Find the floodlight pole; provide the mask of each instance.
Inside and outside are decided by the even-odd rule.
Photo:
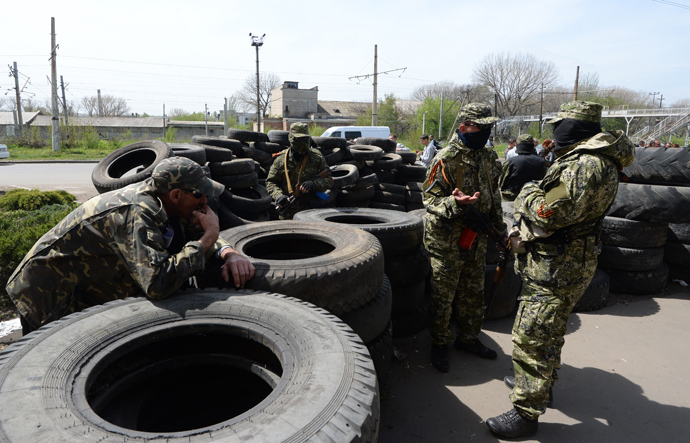
[[[256,48],[256,82],[257,110],[257,131],[261,131],[260,123],[261,121],[260,91],[260,85],[259,62],[259,47],[263,45],[263,39],[266,34],[264,34],[260,37],[258,36],[254,36],[250,33],[249,35],[252,41],[251,45]]]

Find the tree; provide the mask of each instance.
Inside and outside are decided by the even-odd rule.
[[[530,54],[520,54],[514,55],[502,53],[497,55],[493,53],[486,56],[474,70],[473,77],[475,81],[489,87],[496,96],[498,103],[496,114],[500,117],[521,114],[528,104],[540,103],[540,94],[542,86],[547,89],[557,80],[557,72],[555,64],[551,62],[540,61]]]
[[[453,82],[441,82],[433,84],[420,86],[415,89],[411,95],[412,100],[423,101],[430,97],[439,99],[442,95],[444,99],[444,106],[448,105],[452,106],[456,103],[460,103],[460,106],[468,103],[477,102],[482,102],[486,103],[493,100],[493,97],[485,86],[477,84],[472,84],[458,85]]]
[[[256,111],[257,107],[257,88],[256,75],[252,74],[246,79],[243,87],[232,96],[231,100],[247,112],[251,110]],[[266,116],[270,101],[270,92],[281,84],[280,78],[277,75],[270,73],[260,73],[259,84],[259,106],[262,117]]]
[[[102,116],[122,116],[130,114],[130,109],[125,99],[102,93],[101,98]],[[81,106],[88,116],[99,116],[98,95],[94,96],[81,98]]]

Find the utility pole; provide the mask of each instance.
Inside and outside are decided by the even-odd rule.
[[[441,99],[440,110],[439,131],[438,142],[440,143],[442,139],[443,116],[444,98],[443,91],[441,91]]]
[[[374,61],[373,88],[373,94],[372,115],[372,126],[377,126],[377,45],[375,45]]]
[[[166,133],[166,113],[165,104],[163,104],[163,137],[165,137]]]
[[[12,73],[15,79],[16,101],[16,105],[18,122],[17,135],[20,136],[23,128],[22,114],[21,97],[21,92],[19,88],[17,63],[14,61]]]
[[[224,134],[227,134],[228,118],[227,120],[228,107],[228,103],[227,96],[224,100]]]
[[[101,95],[101,91],[99,88],[97,91],[97,101],[98,113],[98,117],[102,117],[103,115],[102,102]]]
[[[377,126],[377,87],[378,83],[377,79],[379,73],[377,69],[377,45],[375,45],[374,64],[374,72],[375,73],[349,77],[348,80],[373,77],[373,92],[372,115],[372,126]],[[405,71],[406,67],[382,72],[379,74],[385,74],[397,71]]]
[[[65,119],[65,125],[67,128],[68,124],[68,112],[66,99],[65,94],[65,87],[63,77],[64,76],[60,75],[60,79],[62,95],[62,99],[63,111]]]
[[[52,151],[60,151],[59,124],[57,82],[56,51],[57,47],[56,43],[55,24],[55,18],[51,16],[51,73],[52,79],[51,79],[52,117],[51,116],[52,124]]]
[[[541,84],[540,106],[539,127],[539,136],[541,139],[542,135],[542,128],[543,108],[543,99],[544,95],[543,90],[543,81]]]
[[[661,94],[660,99],[660,104],[659,108],[662,108],[662,103],[664,99],[663,98],[663,94]]]
[[[260,94],[260,85],[259,62],[259,49],[263,44],[263,39],[266,34],[264,33],[261,37],[257,36],[254,36],[250,33],[249,35],[252,41],[251,45],[256,48],[256,83],[257,113],[257,131],[261,132],[261,117]]]
[[[204,114],[205,118],[205,136],[208,136],[208,108],[206,103],[205,105],[205,110]]]
[[[574,101],[577,101],[578,93],[579,74],[579,66],[577,66],[575,83],[574,90]]]

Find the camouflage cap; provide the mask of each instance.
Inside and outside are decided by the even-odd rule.
[[[492,117],[491,108],[487,105],[479,103],[470,103],[461,108],[458,114],[458,120],[460,123],[469,121],[483,125],[489,125],[499,120],[498,118]]]
[[[305,123],[298,122],[292,124],[290,128],[290,135],[296,138],[310,137],[308,125]]]
[[[534,137],[529,134],[521,134],[517,139],[517,144],[528,144],[533,146],[534,142]]]
[[[170,190],[178,188],[189,191],[197,191],[212,197],[216,197],[223,193],[225,189],[224,185],[210,179],[199,164],[185,157],[172,157],[163,160],[155,167],[151,177],[156,188],[160,190]]]
[[[556,118],[550,120],[546,123],[553,124],[567,118],[592,122],[597,123],[601,122],[602,105],[598,103],[582,101],[575,101],[562,104]]]

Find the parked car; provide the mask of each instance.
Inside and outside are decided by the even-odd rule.
[[[322,135],[322,137],[342,137],[351,140],[359,137],[388,138],[390,134],[390,128],[386,126],[335,126],[327,129]]]
[[[11,157],[10,156],[9,150],[5,144],[0,144],[0,159],[7,158]]]

